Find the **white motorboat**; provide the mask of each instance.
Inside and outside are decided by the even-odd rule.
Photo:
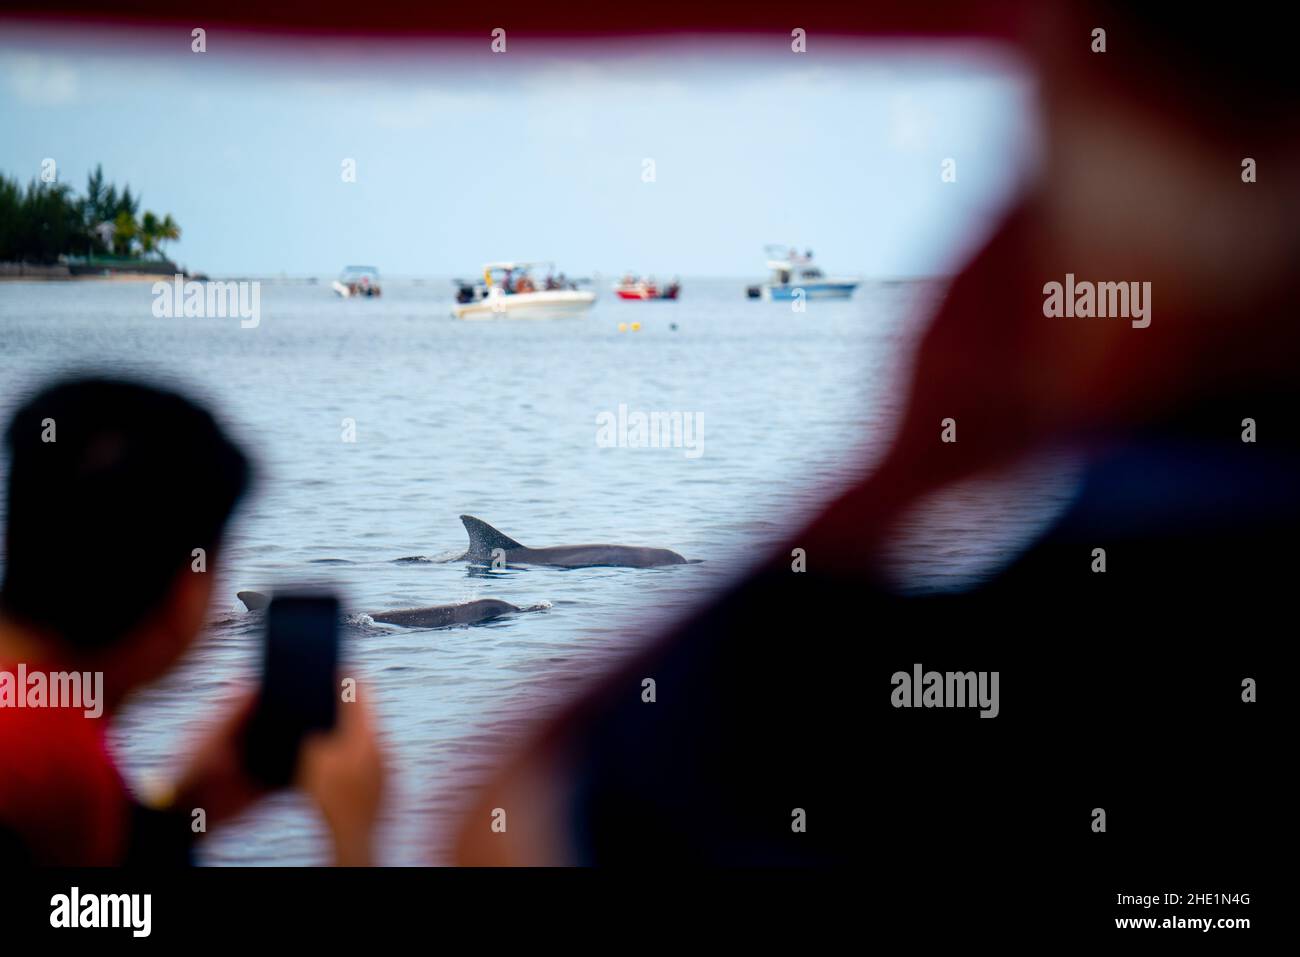
[[[347,266],[337,281],[332,282],[332,288],[340,298],[377,297],[382,294],[378,270],[372,266]]]
[[[508,318],[517,319],[549,319],[581,316],[595,304],[595,293],[577,288],[577,283],[554,271],[554,264],[547,262],[498,262],[484,265],[483,279],[473,283],[457,279],[458,291],[452,314],[456,319],[477,320]],[[534,279],[533,271],[545,268],[545,279]]]
[[[862,280],[848,277],[828,277],[814,264],[811,249],[802,254],[792,247],[787,251],[784,247],[769,245],[765,249],[769,257],[766,264],[771,273],[769,282],[748,287],[747,297],[771,300],[818,299],[848,299]]]

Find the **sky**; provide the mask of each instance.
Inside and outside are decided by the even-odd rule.
[[[827,272],[872,277],[943,275],[953,271],[1037,166],[1033,91],[1018,64],[996,48],[946,45],[844,45],[810,36],[806,54],[791,53],[788,39],[647,39],[563,45],[510,37],[504,54],[492,54],[489,39],[365,48],[305,40],[249,40],[210,32],[205,53],[193,53],[189,32],[112,40],[12,33],[0,36],[0,173],[27,182],[52,157],[60,180],[83,192],[87,173],[101,162],[107,179],[143,196],[143,208],[173,215],[184,232],[169,254],[187,268],[216,276],[334,276],[345,264],[366,263],[397,276],[473,275],[486,260],[553,259],[570,275],[640,273],[761,277],[767,242],[810,247]],[[941,178],[946,159],[955,160],[955,183]],[[344,181],[347,160],[355,162],[355,182]]]

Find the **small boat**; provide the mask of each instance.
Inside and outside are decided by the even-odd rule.
[[[347,266],[339,278],[332,283],[333,290],[342,298],[367,297],[378,297],[382,294],[377,267],[369,266]]]
[[[674,300],[678,298],[681,284],[676,280],[662,288],[657,285],[653,277],[642,279],[628,274],[618,283],[613,288],[620,299],[637,301],[656,300]]]
[[[476,320],[504,318],[539,319],[574,317],[582,315],[594,305],[596,297],[592,291],[578,289],[578,281],[566,279],[563,273],[556,275],[553,262],[499,262],[485,264],[482,280],[472,282],[457,280],[456,304],[452,309],[452,315],[457,319]],[[532,271],[545,268],[545,279],[535,279]]]
[[[769,258],[766,264],[772,274],[768,283],[747,287],[748,298],[761,298],[769,300],[791,300],[797,298],[798,291],[802,291],[804,299],[848,299],[861,281],[853,278],[827,277],[814,263],[811,249],[802,254],[792,247],[787,250],[784,246],[770,245],[764,248]]]

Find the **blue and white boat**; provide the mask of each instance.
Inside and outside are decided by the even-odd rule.
[[[747,287],[748,298],[760,298],[768,300],[792,300],[800,297],[800,291],[803,299],[846,299],[851,297],[861,280],[847,277],[828,277],[815,265],[811,249],[801,254],[796,248],[769,244],[765,249],[768,259],[766,264],[772,275],[768,283]]]

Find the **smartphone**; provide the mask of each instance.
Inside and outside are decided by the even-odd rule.
[[[245,744],[246,768],[252,776],[267,786],[280,787],[292,782],[302,741],[309,733],[333,729],[340,692],[337,680],[340,606],[336,597],[329,595],[287,595],[274,597],[267,608],[263,674],[260,694],[249,724]]]

